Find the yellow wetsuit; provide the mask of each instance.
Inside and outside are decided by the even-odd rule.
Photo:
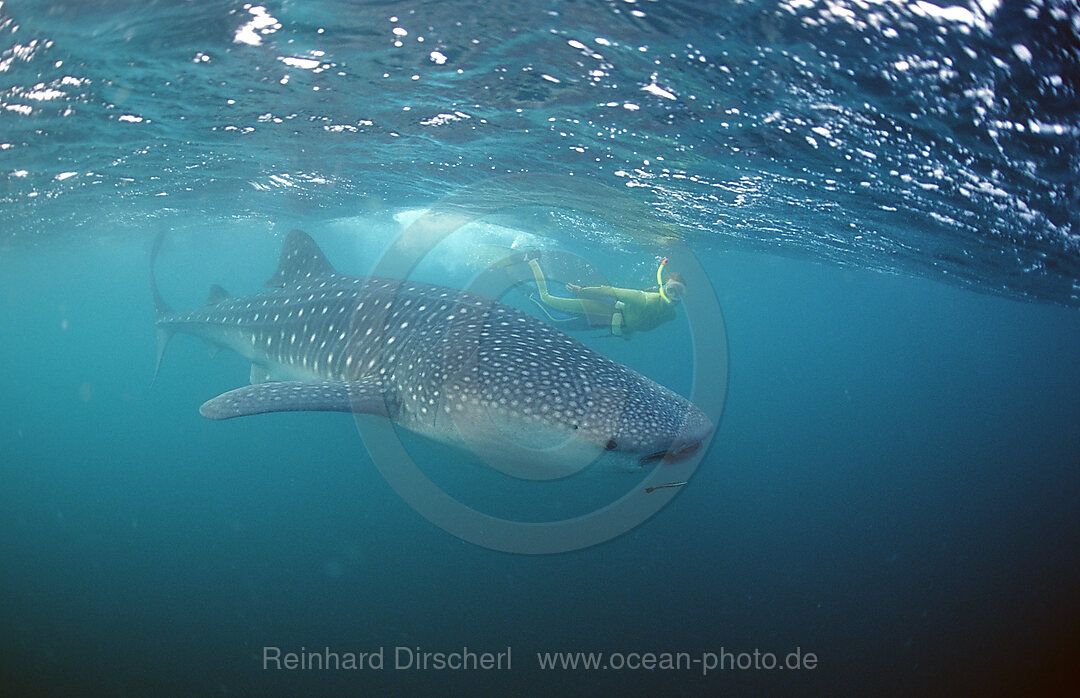
[[[609,321],[615,334],[627,335],[633,332],[650,330],[677,317],[675,304],[664,300],[659,292],[604,286],[592,286],[579,288],[576,292],[577,298],[566,298],[549,295],[545,277],[537,261],[533,258],[529,263],[539,290],[539,295],[544,304],[561,312],[588,316],[592,324],[607,324],[596,320],[602,318]]]

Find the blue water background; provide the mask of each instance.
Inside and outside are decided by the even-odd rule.
[[[267,4],[282,25],[254,47],[234,40],[253,13],[241,3],[116,3],[94,12],[77,5],[3,5],[0,17],[13,45],[52,37],[54,45],[5,52],[4,97],[3,127],[4,227],[0,237],[0,559],[0,690],[9,695],[176,695],[656,693],[947,695],[1054,687],[1078,648],[1080,556],[1080,317],[1077,312],[1075,87],[1065,69],[1076,64],[1076,6],[970,5],[975,24],[928,18],[898,4],[881,6],[898,39],[823,9],[846,6],[868,21],[862,4],[694,6],[652,3],[522,3],[482,12],[443,4]],[[498,175],[542,175],[521,199],[563,200],[570,213],[507,210],[478,224],[537,233],[546,244],[589,254],[614,282],[647,285],[667,232],[682,236],[705,267],[724,311],[731,358],[724,415],[703,465],[670,506],[630,533],[593,548],[555,556],[515,556],[472,546],[429,524],[386,485],[346,415],[288,413],[215,424],[198,416],[199,403],[247,380],[247,366],[234,355],[210,359],[199,340],[177,337],[152,388],[155,350],[147,271],[151,237],[168,234],[158,271],[165,296],[179,309],[201,304],[210,283],[254,293],[273,270],[285,232],[303,226],[344,272],[364,273],[401,224],[400,215]],[[794,672],[539,672],[535,651],[790,651],[798,647],[820,657],[817,670]],[[350,649],[514,650],[513,672],[263,672],[262,646]],[[687,327],[620,340],[585,333],[588,344],[685,393]],[[617,197],[551,187],[574,176],[626,192],[659,220],[635,230]],[[613,481],[592,477],[539,510],[575,509]],[[429,280],[461,285],[469,252],[424,271]],[[512,482],[491,511],[534,510],[527,487]],[[612,65],[595,84],[584,77],[597,66],[568,40],[605,52]],[[323,73],[282,63],[281,56],[334,62]],[[465,484],[491,485],[472,465],[452,460]],[[873,115],[906,135],[873,141]],[[470,118],[421,124],[458,107]],[[64,91],[64,97],[27,98],[35,89]],[[846,165],[859,147],[876,154]],[[655,83],[678,100],[641,89]]]

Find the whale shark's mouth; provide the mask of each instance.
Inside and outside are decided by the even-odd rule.
[[[688,444],[682,444],[675,448],[655,452],[639,459],[639,464],[643,466],[652,464],[660,461],[677,462],[687,459],[699,450],[703,444],[702,439]]]

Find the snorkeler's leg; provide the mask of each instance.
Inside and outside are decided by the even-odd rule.
[[[540,294],[541,299],[546,302],[549,297],[545,276],[536,259],[529,259],[528,264],[531,269]]]
[[[529,259],[529,265],[533,272],[534,278],[538,288],[540,299],[551,308],[562,312],[576,314],[589,314],[590,309],[583,300],[574,298],[565,298],[549,295],[546,279],[536,259]]]

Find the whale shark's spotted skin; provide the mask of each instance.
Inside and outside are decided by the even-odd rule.
[[[214,420],[273,411],[330,410],[380,414],[413,431],[460,446],[472,436],[485,440],[493,427],[511,438],[544,435],[550,438],[571,438],[645,463],[696,448],[712,428],[707,418],[692,404],[666,388],[592,350],[562,332],[517,309],[473,293],[420,282],[337,274],[308,235],[295,230],[287,239],[278,269],[263,293],[233,299],[216,286],[206,307],[181,313],[170,312],[154,288],[161,340],[178,331],[193,334],[252,359],[252,385],[227,393],[206,403],[200,411]]]

